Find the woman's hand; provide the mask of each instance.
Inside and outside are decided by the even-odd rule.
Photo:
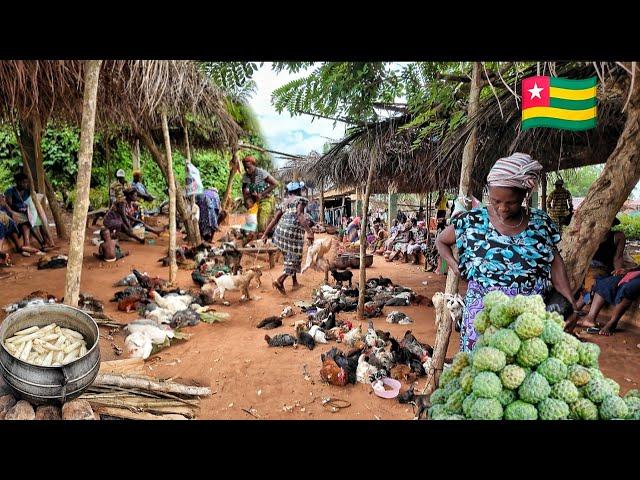
[[[309,245],[312,245],[314,241],[314,234],[312,233],[311,235],[307,234],[307,238]]]
[[[629,271],[629,270],[624,268],[621,268],[613,270],[612,275],[616,276],[619,275],[626,275]]]
[[[459,277],[460,276],[460,272],[459,267],[458,265],[454,263],[450,263],[449,265],[448,263],[449,268],[455,275]]]
[[[261,238],[261,239],[265,245],[268,241],[268,237],[266,233],[264,233],[262,237]]]

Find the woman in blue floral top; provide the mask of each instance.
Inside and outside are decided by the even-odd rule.
[[[510,296],[540,294],[544,296],[553,287],[576,308],[564,263],[556,247],[560,240],[560,233],[557,227],[546,213],[540,210],[523,207],[536,185],[537,176],[542,166],[528,155],[517,153],[510,157],[498,160],[487,177],[490,206],[473,209],[458,216],[439,236],[436,242],[439,253],[445,260],[454,273],[468,280],[468,285],[462,322],[460,345],[462,351],[471,351],[478,336],[473,327],[476,314],[483,309],[483,296],[491,290],[500,290]],[[459,261],[454,258],[451,247],[455,244],[458,249]]]

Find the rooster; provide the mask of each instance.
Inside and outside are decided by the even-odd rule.
[[[127,296],[118,301],[118,310],[128,313],[136,310],[142,305],[143,299],[141,295],[137,294],[132,294],[134,295]]]
[[[133,272],[140,286],[149,290],[162,290],[169,286],[169,282],[158,277],[152,278],[147,275],[148,274],[143,274],[137,270],[133,268]]]
[[[356,371],[358,365],[359,351],[352,355],[346,355],[341,351],[335,347],[334,347],[325,354],[321,354],[321,361],[324,363],[328,359],[333,360],[339,368],[340,367],[346,374],[348,383],[354,384],[357,382]]]
[[[400,346],[405,348],[409,351],[423,363],[429,357],[433,356],[433,349],[430,345],[419,342],[413,335],[409,329],[400,343]]]

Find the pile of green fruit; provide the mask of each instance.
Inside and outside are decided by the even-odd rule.
[[[563,331],[564,319],[557,313],[547,312],[541,295],[510,297],[499,291],[492,291],[484,297],[484,309],[477,314],[474,326],[479,336],[472,352],[460,352],[454,358],[451,367],[444,370],[440,378],[439,388],[432,393],[429,418],[436,420],[470,419],[477,420],[557,420],[572,419],[581,420],[640,419],[640,392],[631,389],[622,399],[619,395],[620,387],[614,380],[604,377],[599,368],[598,359],[601,350],[596,344],[583,342]]]

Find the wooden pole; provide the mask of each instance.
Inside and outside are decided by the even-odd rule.
[[[66,240],[69,239],[68,233],[66,228],[62,214],[62,208],[57,199],[55,195],[55,192],[48,178],[45,175],[45,183],[47,199],[49,204],[50,209],[54,218],[54,221],[56,226],[57,238]]]
[[[139,172],[140,168],[140,148],[139,139],[135,139],[134,146],[132,150],[132,166],[134,171],[138,170]]]
[[[34,160],[35,160],[36,176],[35,178],[37,186],[37,193],[46,194],[45,177],[42,155],[41,143],[42,139],[43,127],[39,117],[36,115],[33,120],[33,126]]]
[[[444,300],[435,305],[437,330],[431,368],[429,372],[424,392],[430,394],[438,387],[440,375],[442,371],[452,329],[452,321]],[[470,187],[473,163],[477,141],[477,127],[473,127],[463,152],[459,190],[459,196],[468,197],[470,193]],[[482,66],[480,62],[474,62],[467,115],[467,120],[470,121],[475,115],[479,107],[479,98],[481,87],[481,74]],[[447,276],[445,294],[457,294],[459,278],[449,269]]]
[[[171,147],[166,112],[163,111],[161,117],[167,163],[167,167],[169,190],[169,256],[170,264],[169,279],[170,283],[175,285],[177,274],[176,251],[176,194]]]
[[[200,245],[202,242],[201,234],[200,233],[199,224],[194,213],[196,208],[195,199],[195,195],[190,195],[189,199],[190,209],[189,213],[191,216],[194,227],[194,231],[193,233],[195,240],[196,245]],[[185,138],[185,151],[186,149],[185,161],[186,165],[191,164],[191,152],[188,131],[187,123],[183,120],[183,126]]]
[[[361,219],[360,244],[360,252],[359,287],[358,308],[357,312],[359,320],[364,320],[364,311],[366,284],[366,252],[367,242],[366,237],[368,218],[369,199],[370,199],[372,179],[374,175],[374,172],[377,167],[377,158],[378,152],[373,149],[366,185],[364,195],[363,213]]]
[[[319,223],[324,224],[325,222],[325,210],[324,189],[324,179],[322,179],[320,183],[320,199],[319,218]]]
[[[229,174],[227,184],[221,205],[224,212],[228,209],[229,203],[231,196],[231,191],[235,174],[239,172],[240,166],[240,162],[238,156],[238,149],[233,149],[232,153],[232,157],[229,162]]]
[[[74,205],[68,260],[65,283],[64,303],[77,308],[81,277],[87,214],[89,205],[89,195],[93,150],[98,82],[102,60],[89,60],[85,62],[83,103],[80,138],[80,145],[78,165],[78,172],[76,182],[76,201]]]

